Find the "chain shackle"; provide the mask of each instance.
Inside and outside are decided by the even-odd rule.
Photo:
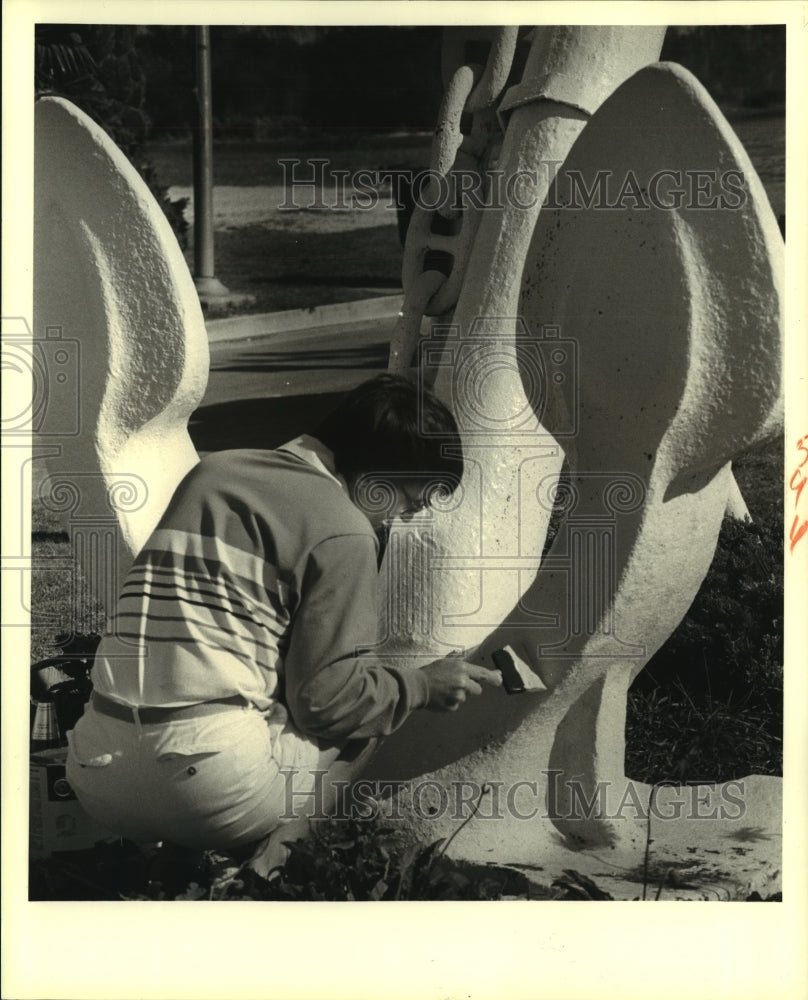
[[[447,88],[457,69],[464,65],[473,65],[474,60],[467,59],[467,48],[469,43],[488,43],[490,47],[476,86],[468,101],[466,111],[474,112],[494,105],[505,86],[511,67],[518,38],[519,26],[486,27],[482,26],[445,27],[443,37],[441,64],[444,87]]]
[[[465,27],[444,29],[442,64],[445,91],[433,140],[429,178],[412,215],[406,236],[402,272],[405,301],[414,294],[421,275],[434,269],[435,260],[428,260],[427,254],[444,256],[443,265],[450,265],[445,279],[424,306],[424,314],[434,316],[449,313],[457,303],[481,217],[481,209],[476,205],[463,205],[457,195],[467,177],[477,181],[478,189],[484,185],[480,170],[498,125],[493,106],[506,84],[518,38],[518,27]],[[469,42],[486,44],[487,50],[484,65],[467,59]],[[463,134],[462,116],[472,113],[471,134]],[[436,216],[440,216],[448,224],[436,227]]]
[[[436,212],[417,207],[411,219],[406,238],[402,272],[402,282],[406,299],[414,289],[416,283],[422,274],[431,272],[428,268],[427,254],[441,254],[451,259],[451,269],[433,298],[425,303],[424,314],[433,316],[441,315],[452,310],[458,299],[468,260],[481,217],[481,211],[468,209],[463,212],[459,222],[459,232],[450,236],[432,232],[432,225]]]
[[[437,211],[439,215],[450,220],[457,218],[462,213],[462,206],[450,195],[458,189],[453,185],[454,176],[458,170],[477,171],[479,167],[479,151],[475,144],[470,144],[471,136],[463,133],[461,129],[461,120],[469,97],[482,71],[480,67],[462,66],[456,70],[444,95],[433,140],[427,195],[423,200],[428,204],[435,204],[434,208],[425,210],[430,213]],[[436,175],[449,178],[448,196],[440,199],[440,192],[435,190],[437,184]]]
[[[462,66],[457,69],[445,91],[438,115],[438,121],[434,134],[431,153],[430,169],[444,175],[448,173],[455,161],[457,152],[464,138],[461,128],[461,118],[468,99],[474,87],[475,77],[474,70],[468,66]]]
[[[506,26],[494,29],[490,49],[482,75],[474,90],[469,97],[467,104],[467,111],[474,113],[494,106],[504,90],[512,66],[518,38],[518,26]]]
[[[421,322],[425,312],[427,303],[435,296],[446,280],[445,276],[440,272],[432,270],[421,272],[413,282],[411,293],[406,296],[402,310],[398,317],[391,342],[388,369],[393,372],[405,371],[412,366],[414,356],[420,336]]]

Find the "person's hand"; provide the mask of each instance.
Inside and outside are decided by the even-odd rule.
[[[498,687],[503,684],[499,672],[466,662],[456,656],[446,658],[435,661],[422,668],[428,679],[430,691],[429,698],[426,708],[435,711],[456,711],[466,700],[469,695],[481,695],[483,684]]]

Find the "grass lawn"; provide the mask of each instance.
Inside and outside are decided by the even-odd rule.
[[[329,231],[336,212],[308,207],[277,213],[274,218],[256,225],[222,226],[216,231],[215,274],[229,290],[254,296],[254,304],[239,311],[266,312],[308,307],[394,293],[401,290],[401,249],[388,182],[379,188],[380,200],[385,203],[386,225],[365,226],[349,222],[338,232]],[[420,170],[429,165],[431,136],[423,133],[363,133],[351,130],[340,133],[305,132],[281,135],[268,142],[218,142],[214,154],[214,182],[216,186],[272,189],[269,199],[275,207],[285,203],[284,181],[293,176],[304,179],[315,176],[308,160],[326,160],[324,202],[330,206],[339,203],[333,178],[339,170],[353,176],[357,171]],[[146,150],[162,185],[187,189],[192,185],[192,151],[189,141],[151,146]],[[303,207],[312,203],[314,194],[303,187],[295,196]],[[193,244],[191,239],[184,255],[193,272]],[[280,160],[301,160],[299,167],[282,166]]]
[[[307,160],[324,159],[328,161],[328,171],[346,170],[352,173],[361,170],[381,170],[395,168],[423,169],[430,162],[431,133],[402,131],[363,131],[355,129],[331,130],[303,129],[279,133],[265,141],[237,140],[216,141],[214,148],[214,185],[273,185],[284,183],[285,169],[279,161],[291,159]],[[146,148],[146,156],[153,163],[161,183],[168,186],[184,186],[192,183],[192,153],[190,140],[177,140],[169,143],[153,143]]]

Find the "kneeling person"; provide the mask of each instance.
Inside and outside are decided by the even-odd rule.
[[[99,647],[93,669],[94,693],[85,713],[69,736],[68,779],[87,812],[121,835],[136,842],[167,841],[192,848],[237,848],[267,837],[290,819],[288,783],[292,778],[295,804],[309,801],[317,779],[340,768],[340,754],[355,772],[374,739],[394,732],[415,709],[454,710],[483,683],[500,684],[500,675],[452,656],[416,669],[357,652],[376,641],[376,598],[379,546],[377,535],[394,516],[408,518],[428,502],[431,489],[454,490],[463,470],[461,448],[454,418],[439,401],[398,376],[382,375],[353,389],[312,436],[305,435],[274,451],[236,450],[208,455],[186,476],[127,576],[111,627]]]

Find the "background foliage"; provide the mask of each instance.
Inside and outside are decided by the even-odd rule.
[[[48,94],[66,97],[102,126],[143,177],[158,202],[162,207],[182,247],[186,248],[188,226],[183,215],[186,199],[171,200],[143,150],[151,129],[151,119],[146,110],[147,74],[138,44],[139,29],[127,26],[109,25],[37,25],[35,32],[35,92],[37,97]]]
[[[441,26],[235,26],[211,27],[214,120],[218,133],[245,136],[280,123],[312,127],[433,129],[442,90],[440,71]],[[42,25],[37,28],[37,86],[80,89],[84,98],[93,75],[108,95],[105,112],[114,128],[151,129],[155,135],[186,134],[191,124],[194,81],[194,28],[187,26]],[[671,27],[667,31],[661,58],[680,62],[701,80],[717,101],[751,107],[785,101],[785,27],[781,25]]]

